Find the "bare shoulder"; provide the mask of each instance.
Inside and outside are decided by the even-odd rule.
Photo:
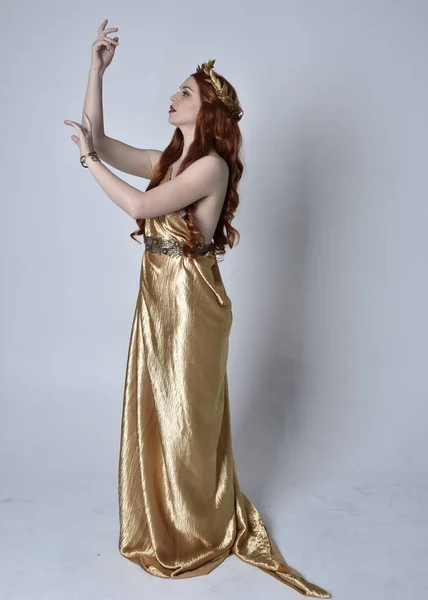
[[[201,170],[208,178],[211,184],[212,193],[219,192],[221,193],[225,186],[227,187],[229,176],[229,167],[227,162],[218,153],[211,153],[202,157],[192,164],[196,165],[198,162]]]
[[[228,173],[229,167],[225,159],[215,152],[213,152],[205,156],[198,160],[203,160],[208,161],[208,164],[212,165],[219,170],[225,171],[226,169]]]
[[[225,194],[228,186],[230,169],[228,164],[226,160],[222,157],[216,153],[208,156],[216,163],[212,165],[217,177],[216,187],[215,185],[215,192],[220,196],[220,200]]]
[[[199,161],[204,161],[206,171],[209,172],[209,184],[208,189],[210,190],[205,197],[196,202],[195,215],[198,226],[205,239],[211,240],[218,223],[227,193],[229,178],[229,167],[227,162],[219,155],[216,153],[202,157]]]

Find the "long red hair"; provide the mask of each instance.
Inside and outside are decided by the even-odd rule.
[[[233,247],[236,236],[240,241],[240,234],[231,224],[239,203],[239,197],[237,187],[243,173],[243,163],[240,157],[242,142],[242,136],[238,123],[232,116],[225,104],[219,99],[210,83],[206,81],[203,73],[195,72],[191,74],[195,79],[200,92],[201,104],[196,121],[194,139],[181,165],[177,175],[184,171],[188,166],[203,156],[207,155],[212,148],[226,161],[229,167],[229,182],[222,210],[212,241],[212,252],[217,256],[226,254],[225,246]],[[182,154],[183,146],[183,135],[177,126],[169,144],[162,153],[146,190],[147,191],[157,186],[165,176],[169,166],[178,160]],[[183,217],[187,224],[188,233],[183,248],[183,252],[186,257],[193,258],[189,250],[196,245],[205,242],[204,238],[198,228],[194,218],[195,202],[186,207],[186,213]],[[137,219],[138,230],[129,235],[139,243],[135,236],[144,235],[146,219]],[[236,89],[224,77],[213,71],[223,87],[224,82],[237,99]]]

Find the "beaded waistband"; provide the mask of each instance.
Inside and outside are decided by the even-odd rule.
[[[149,236],[144,235],[143,237],[146,250],[155,253],[173,255],[183,255],[183,247],[186,241],[182,240],[176,240],[169,238],[165,238]],[[191,254],[204,255],[214,246],[210,243],[208,244],[199,244],[191,249]]]

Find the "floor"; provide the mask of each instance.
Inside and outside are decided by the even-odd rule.
[[[179,600],[219,598],[223,599],[269,600],[304,597],[289,587],[232,555],[207,576],[176,580],[162,579],[150,575],[120,555],[117,548],[118,534],[118,516],[114,473],[105,479],[103,489],[101,474],[96,474],[93,479],[82,484],[75,480],[66,488],[62,485],[56,489],[54,480],[38,489],[36,478],[28,483],[28,491],[24,494],[2,493],[0,500],[1,567],[0,600],[131,600],[172,598]],[[428,586],[428,490],[426,486],[414,487],[393,482],[383,486],[360,483],[347,484],[291,486],[283,497],[258,507],[266,525],[287,561],[308,579],[328,590],[336,600],[406,600],[422,593]]]

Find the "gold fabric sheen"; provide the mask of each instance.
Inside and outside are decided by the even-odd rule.
[[[139,290],[130,337],[124,390],[119,465],[120,553],[152,575],[164,578],[186,578],[208,574],[232,553],[249,564],[255,566],[304,595],[319,598],[332,598],[328,592],[303,578],[301,574],[287,564],[266,529],[256,508],[239,488],[232,446],[227,370],[229,338],[232,322],[232,303],[225,290],[217,261],[211,251],[193,260],[182,256],[170,256],[146,251],[142,258]],[[184,240],[187,223],[178,212],[146,220],[145,235]],[[171,176],[170,167],[160,184]]]

